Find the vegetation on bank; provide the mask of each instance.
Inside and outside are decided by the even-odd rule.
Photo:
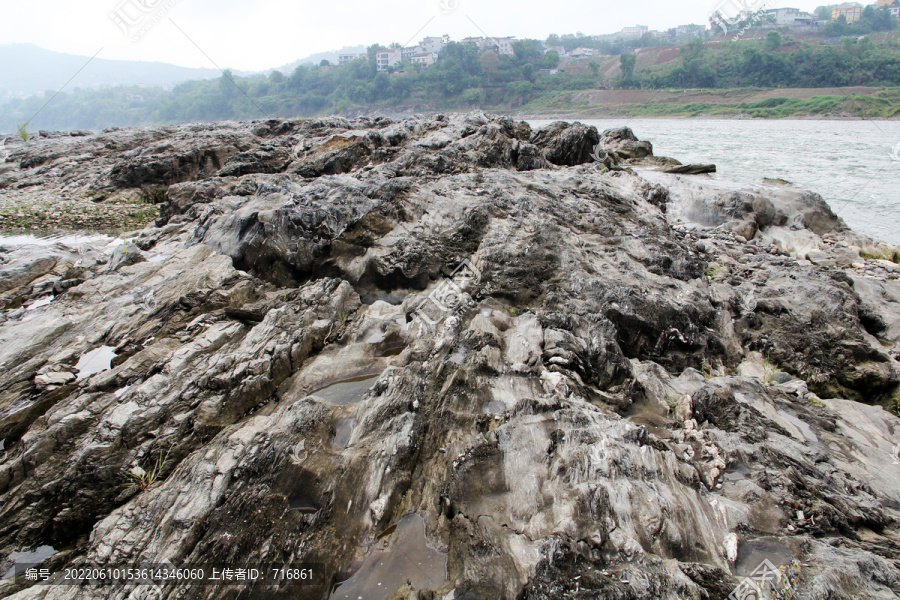
[[[167,92],[157,88],[120,88],[63,92],[42,109],[49,96],[12,100],[0,107],[0,131],[15,131],[27,123],[29,129],[102,129],[107,127],[273,117],[317,116],[356,109],[409,111],[485,109],[499,111],[555,108],[565,110],[588,108],[572,102],[572,92],[593,89],[635,89],[700,88],[718,90],[737,88],[812,88],[853,86],[900,87],[900,43],[892,39],[876,45],[870,37],[845,37],[837,44],[798,42],[785,31],[772,30],[762,39],[708,42],[701,38],[682,46],[676,58],[659,65],[639,67],[638,55],[627,51],[619,56],[617,73],[603,77],[598,59],[569,60],[559,70],[560,56],[554,51],[545,52],[539,40],[516,41],[513,56],[481,51],[473,44],[449,43],[442,50],[437,63],[425,69],[404,65],[399,71],[378,72],[374,55],[384,47],[370,46],[367,57],[342,65],[302,65],[288,75],[276,71],[266,76],[237,77],[226,71],[216,80],[190,81]],[[775,98],[749,105],[718,103],[706,105],[638,104],[626,108],[631,114],[719,114],[742,113],[766,118],[803,114],[818,115],[838,112],[849,115],[891,117],[900,106],[896,92],[859,98],[828,96],[807,99]],[[851,26],[839,21],[827,24],[830,32],[887,31],[897,26],[895,19],[882,20],[880,10]],[[642,38],[613,49],[613,42],[604,41],[610,51],[650,45]],[[574,38],[589,47],[592,37]],[[574,43],[570,38],[562,38],[562,45]]]
[[[862,85],[873,86],[900,86],[900,44],[875,45],[870,38],[844,38],[838,46],[823,46],[801,45],[785,40],[779,31],[771,31],[764,40],[733,42],[723,42],[719,48],[713,49],[699,39],[690,43],[680,49],[679,58],[662,66],[638,71],[628,67],[626,55],[622,55],[623,69],[617,83],[622,87],[648,89],[679,87],[725,88],[746,87],[812,88]]]
[[[674,117],[745,116],[774,119],[801,116],[837,116],[850,118],[887,119],[900,115],[900,90],[885,90],[869,95],[852,94],[842,95],[818,95],[806,98],[786,97],[774,97],[754,102],[728,102],[727,93],[721,95],[721,102],[674,102],[656,101],[632,103],[613,106],[593,107],[587,104],[569,101],[571,96],[559,95],[540,99],[523,107],[517,111],[536,114],[570,110],[600,116],[623,116]],[[728,90],[730,94],[743,90]],[[710,90],[708,94],[714,94],[716,90]]]

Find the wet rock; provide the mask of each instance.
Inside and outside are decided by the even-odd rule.
[[[660,172],[650,147],[626,129],[600,133],[588,126],[556,123],[542,131],[509,119],[473,113],[433,118],[274,120],[43,137],[26,144],[23,154],[45,157],[46,180],[16,192],[40,197],[56,186],[91,194],[121,185],[167,186],[159,224],[127,234],[125,244],[102,240],[74,250],[61,244],[0,250],[0,559],[27,547],[67,548],[44,559],[43,566],[151,562],[320,565],[322,581],[259,594],[322,599],[341,580],[347,587],[387,598],[724,598],[764,559],[799,571],[800,597],[895,597],[900,591],[896,544],[900,490],[894,462],[900,419],[882,408],[897,394],[900,284],[836,262],[816,266],[804,258],[877,246],[847,230],[818,196],[787,186],[743,190],[714,180]],[[141,592],[127,586],[46,588],[0,579],[0,595],[15,598],[126,598]],[[163,586],[163,597],[232,598],[230,588],[170,582]],[[1,176],[15,186],[36,175],[18,162]],[[407,546],[430,567],[403,577]],[[617,171],[591,165],[602,150]],[[390,579],[381,575],[379,559],[391,561]]]
[[[685,165],[677,165],[664,168],[663,172],[675,174],[700,174],[715,173],[717,170],[716,165],[712,164],[689,164]]]
[[[832,267],[837,266],[848,267],[860,260],[859,253],[848,248],[833,248],[826,251],[815,251],[808,253],[806,258],[815,265]]]
[[[572,124],[562,121],[554,123],[543,129],[536,131],[531,138],[531,143],[542,148],[546,159],[554,164],[572,166],[587,163],[593,161],[592,154],[596,146],[600,141],[600,137],[595,127],[587,126],[577,122]]]
[[[140,188],[148,185],[161,184],[166,185],[196,179],[214,174],[221,166],[226,154],[213,149],[201,150],[196,149],[164,159],[153,157],[139,157],[129,161],[115,165],[109,173],[109,179],[114,186],[121,188]]]
[[[604,131],[598,140],[601,146],[608,152],[614,152],[620,157],[624,159],[631,159],[648,157],[653,155],[653,150],[651,142],[639,140],[628,126]]]
[[[125,240],[122,244],[117,246],[110,257],[107,266],[107,271],[113,271],[142,262],[147,261],[139,248]]]
[[[59,371],[48,371],[42,372],[35,376],[35,384],[38,389],[45,390],[51,390],[75,381],[76,377],[73,373],[61,370]]]

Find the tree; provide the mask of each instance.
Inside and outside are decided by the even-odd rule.
[[[703,41],[699,39],[694,39],[683,47],[682,48],[679,53],[685,62],[693,60],[700,59],[705,53],[706,47]]]
[[[221,96],[226,102],[231,100],[234,95],[235,89],[235,85],[232,73],[229,69],[225,69],[222,73],[222,75],[219,79],[219,89]]]
[[[326,60],[328,59],[324,59],[320,62],[319,66],[322,67],[331,66],[330,61]]]
[[[831,20],[833,6],[819,6],[815,11],[817,18],[827,21]]]
[[[872,24],[872,29],[875,31],[882,31],[891,30],[897,27],[896,19],[893,18],[887,6],[883,6],[873,11]]]
[[[500,60],[498,54],[492,50],[489,50],[481,55],[479,61],[483,70],[487,75],[489,80],[492,80],[496,75],[500,66]]]
[[[783,42],[781,34],[777,31],[770,31],[767,35],[765,41],[765,49],[769,51],[773,51],[781,48]]]
[[[534,66],[529,63],[522,66],[522,75],[526,80],[531,81],[533,77],[534,71]]]
[[[560,61],[560,57],[557,51],[553,50],[549,50],[545,55],[544,63],[547,68],[554,68],[558,67]]]
[[[543,45],[540,41],[532,39],[519,40],[513,43],[513,50],[516,57],[523,62],[540,62],[543,58]]]
[[[636,64],[636,55],[633,53],[621,54],[620,57],[621,77],[623,85],[631,85],[634,78],[634,71]]]
[[[383,46],[379,44],[373,44],[367,48],[367,55],[369,62],[369,76],[372,77],[377,73],[377,53],[381,52],[387,49]]]
[[[546,41],[546,46],[557,46],[561,45],[561,41],[559,35],[555,34],[551,34]]]
[[[470,88],[463,91],[460,95],[459,99],[461,103],[479,106],[484,102],[485,96],[485,91],[481,88]]]
[[[279,71],[275,70],[269,75],[269,79],[271,83],[276,84],[281,84],[284,80],[284,74]]]
[[[599,70],[601,65],[595,60],[592,59],[588,64],[588,66],[591,70],[595,78],[599,78]]]
[[[516,81],[507,85],[507,96],[512,103],[523,104],[529,100],[534,88],[532,84],[526,81]]]

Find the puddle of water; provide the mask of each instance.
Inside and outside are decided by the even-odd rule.
[[[41,307],[49,305],[53,299],[53,295],[47,295],[36,300],[26,307],[26,311],[30,311]]]
[[[385,334],[380,327],[373,327],[367,331],[363,339],[362,338],[362,343],[373,344],[378,343],[384,340]]]
[[[629,420],[638,425],[644,426],[648,432],[653,434],[662,439],[668,439],[672,438],[672,434],[666,427],[667,423],[665,411],[655,406],[649,406],[645,404],[638,404],[633,407],[634,413],[629,416]]]
[[[488,317],[492,316],[493,313],[493,309],[489,308],[481,308],[479,313],[483,316]]]
[[[377,544],[369,552],[359,570],[350,578],[338,586],[330,596],[330,600],[384,600],[408,581],[415,590],[433,590],[441,586],[447,579],[447,555],[429,547],[425,533],[425,521],[419,514],[411,514],[400,520],[393,532],[389,527],[381,536],[387,542]]]
[[[363,304],[371,305],[380,300],[392,305],[397,306],[401,305],[408,294],[399,292],[387,292],[380,290],[369,292],[362,292],[360,295],[360,299]]]
[[[76,379],[80,380],[111,368],[111,362],[116,355],[114,347],[102,346],[81,356],[75,368],[79,371]]]
[[[796,415],[784,410],[777,410],[777,413],[795,426],[806,439],[811,442],[816,443],[819,441],[815,433],[809,424],[800,419]]]
[[[727,481],[734,482],[746,479],[751,475],[751,471],[744,464],[736,463],[733,465],[728,467],[723,474],[724,479]]]
[[[395,533],[398,527],[398,523],[393,523],[383,530],[377,537],[375,541],[379,542],[387,538]]]
[[[364,395],[377,379],[380,375],[375,375],[356,378],[337,382],[313,392],[309,394],[331,403],[339,405],[346,405],[355,403],[360,401]]]
[[[775,567],[790,563],[793,558],[790,548],[778,542],[760,539],[747,541],[740,544],[738,552],[738,556],[735,566],[735,573],[742,577],[749,576],[766,560],[770,561]]]
[[[300,512],[302,514],[313,514],[319,511],[319,508],[311,498],[302,495],[294,497],[288,499],[290,509]]]
[[[394,319],[399,325],[404,326],[407,324],[407,318],[405,314],[401,314],[394,317]]]
[[[5,562],[11,564],[3,574],[2,579],[8,579],[14,577],[16,572],[16,564],[22,565],[29,564],[36,564],[58,553],[52,546],[40,546],[31,551],[18,551],[10,553]]]
[[[57,244],[68,245],[74,245],[89,244],[94,242],[105,241],[112,239],[111,237],[103,234],[86,235],[82,234],[60,234],[40,237],[30,234],[25,234],[21,235],[0,235],[0,248],[15,248],[29,246],[49,246]]]
[[[335,435],[332,441],[332,445],[336,448],[343,449],[348,446],[353,430],[357,424],[357,419],[353,418],[346,418],[344,419],[339,419],[335,424]]]
[[[375,355],[377,357],[387,357],[396,356],[400,354],[405,350],[407,346],[401,343],[388,346],[378,351]]]
[[[146,260],[150,263],[163,262],[171,257],[170,255],[160,254],[153,254],[148,256]]]
[[[497,401],[483,402],[482,409],[483,414],[497,414],[506,412],[506,407],[504,403]]]

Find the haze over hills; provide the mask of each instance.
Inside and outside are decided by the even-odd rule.
[[[900,112],[900,55],[897,51],[898,21],[886,10],[867,7],[852,24],[823,9],[814,15],[791,9],[774,9],[737,23],[728,22],[731,38],[719,29],[691,23],[659,31],[638,24],[607,35],[551,34],[545,40],[513,37],[422,38],[417,45],[360,45],[314,54],[279,67],[247,74],[235,71],[224,76],[216,69],[189,69],[158,63],[94,60],[23,46],[30,60],[5,60],[10,78],[0,68],[0,132],[14,132],[24,125],[31,130],[67,130],[274,117],[309,117],[328,114],[366,114],[376,111],[403,114],[476,108],[542,114],[595,109],[613,114],[624,111],[658,115],[739,114],[760,117],[819,115],[891,118]],[[31,97],[11,96],[8,89],[16,77],[34,87]],[[68,59],[67,75],[74,80],[48,104],[45,91],[59,89],[66,81],[59,61],[47,57]],[[752,90],[786,90],[760,96]]]
[[[316,65],[320,64],[322,60],[327,60],[332,64],[337,64],[339,55],[344,54],[361,54],[366,52],[366,45],[351,46],[345,47],[338,50],[325,52],[316,53],[274,69],[280,71],[284,74],[290,74],[298,66],[305,64],[311,64]]]
[[[101,55],[87,63],[90,57],[57,52],[45,49],[32,44],[0,44],[0,99],[22,97],[59,89],[80,69],[87,64],[71,85],[82,88],[143,85],[153,86],[172,85],[186,81],[216,78],[222,74],[217,68],[191,68],[160,62],[103,59]],[[340,54],[357,54],[366,52],[366,46],[359,45],[314,54],[264,72],[276,70],[288,75],[298,66],[304,64],[318,65],[324,59],[336,65]],[[253,73],[237,70],[231,70],[236,75],[248,75]]]
[[[50,90],[58,90],[80,69],[88,62],[88,57],[57,52],[41,48],[32,44],[0,45],[0,98],[26,96]],[[220,71],[214,68],[188,68],[160,62],[113,60],[102,58],[102,53],[87,64],[72,84],[73,87],[92,88],[108,85],[157,85],[176,84],[184,81],[219,77]]]

